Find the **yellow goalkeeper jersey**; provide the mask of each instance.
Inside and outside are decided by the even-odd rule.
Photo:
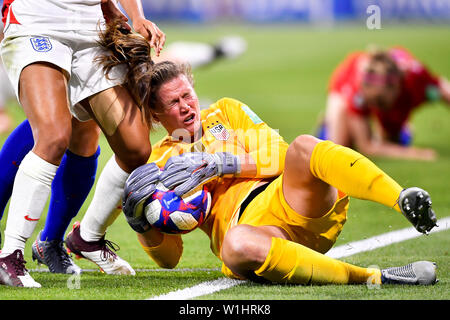
[[[230,98],[222,98],[208,108],[201,111],[202,133],[202,138],[196,142],[188,143],[177,140],[170,136],[165,137],[153,146],[149,162],[155,162],[161,169],[170,157],[187,152],[230,152],[236,155],[249,154],[257,164],[257,175],[253,178],[225,177],[215,179],[207,184],[208,189],[211,193],[212,199],[212,204],[210,213],[200,228],[209,236],[211,249],[220,258],[220,251],[225,234],[229,228],[237,224],[239,210],[242,203],[259,182],[265,179],[271,179],[281,174],[284,168],[284,162],[288,145],[279,134],[260,119],[248,106],[241,102]]]

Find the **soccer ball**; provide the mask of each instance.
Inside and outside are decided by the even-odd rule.
[[[185,234],[195,229],[203,223],[209,213],[211,204],[211,195],[205,185],[201,186],[190,192],[182,196],[178,196],[172,191],[168,190],[160,183],[155,192],[144,202],[144,213],[150,225],[164,233],[173,234]]]

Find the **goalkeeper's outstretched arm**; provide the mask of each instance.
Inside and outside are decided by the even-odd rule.
[[[149,257],[157,263],[162,268],[172,269],[176,267],[181,257],[183,250],[183,243],[180,235],[172,235],[164,234],[153,228],[143,233],[137,233],[138,239],[142,247]]]

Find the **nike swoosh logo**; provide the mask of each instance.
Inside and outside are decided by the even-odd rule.
[[[35,219],[28,216],[30,215],[26,215],[24,218],[28,221],[39,221],[39,218]]]
[[[359,160],[363,159],[364,158],[359,158],[354,161],[355,162],[350,163],[350,167],[354,167],[352,166]]]

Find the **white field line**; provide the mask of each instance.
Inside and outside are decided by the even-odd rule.
[[[413,227],[411,227],[386,233],[362,240],[348,243],[331,249],[326,255],[336,259],[350,256],[355,254],[373,250],[396,243],[423,236]],[[186,300],[209,294],[236,286],[248,282],[244,280],[235,280],[227,278],[220,278],[216,280],[204,282],[194,286],[174,291],[163,295],[152,297],[146,300]],[[450,216],[437,221],[438,227],[433,229],[430,233],[435,233],[449,229],[450,229]]]
[[[417,231],[414,227],[409,227],[375,236],[370,238],[358,241],[352,242],[330,249],[326,255],[337,259],[350,256],[359,253],[373,250],[396,243],[419,237],[423,235]],[[450,228],[450,217],[440,219],[437,223],[438,227],[436,227],[429,233],[434,233],[446,230]]]
[[[191,272],[200,272],[205,271],[203,272],[219,271],[222,269],[218,268],[178,268],[174,269],[154,268],[136,268],[138,269],[133,269],[137,272]],[[30,269],[29,272],[45,273],[49,273],[49,268],[45,267],[38,268],[40,267],[34,269]],[[83,267],[83,273],[93,273],[97,272],[100,273],[100,269],[84,269]]]
[[[204,282],[194,286],[179,290],[174,291],[167,294],[162,295],[150,298],[145,300],[186,300],[205,295],[230,288],[248,281],[244,280],[238,280],[226,278],[223,277],[215,280]]]

